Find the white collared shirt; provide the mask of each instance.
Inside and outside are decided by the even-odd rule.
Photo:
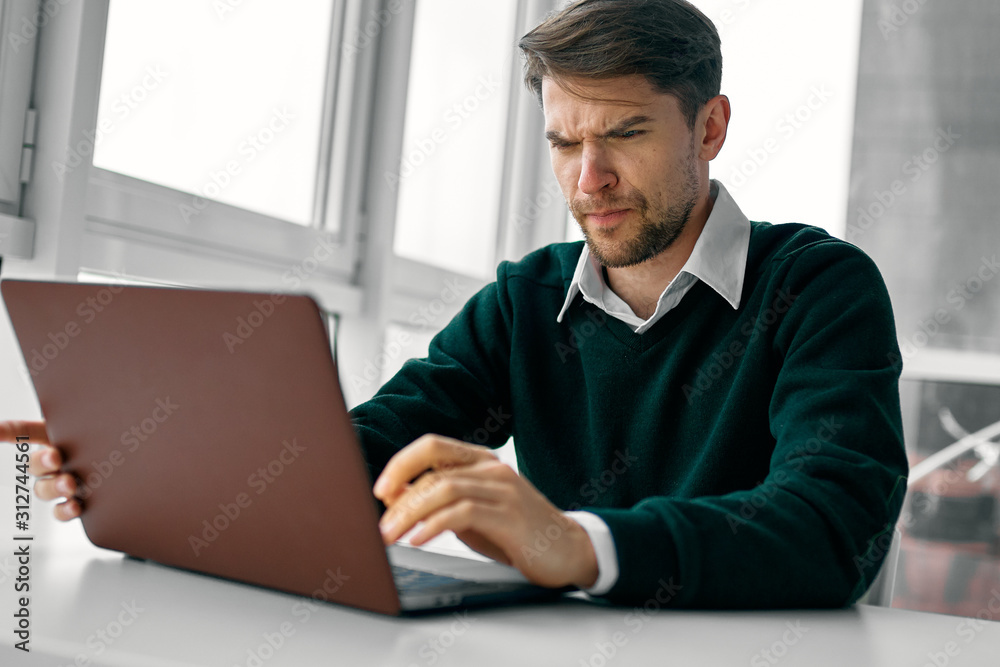
[[[682,298],[699,279],[725,298],[735,310],[740,304],[750,233],[750,223],[721,182],[711,180],[711,194],[716,203],[688,259],[675,278],[660,295],[656,309],[651,317],[645,320],[638,317],[625,302],[612,291],[603,278],[601,264],[591,255],[588,245],[584,246],[557,322],[561,321],[578,293],[582,293],[584,299],[610,315],[628,324],[635,333],[642,334],[664,315],[679,304]]]
[[[722,184],[712,179],[710,191],[715,204],[688,259],[675,278],[660,295],[654,312],[646,321],[638,317],[625,302],[612,291],[603,278],[602,268],[585,243],[557,322],[561,321],[578,293],[607,314],[624,322],[637,334],[643,334],[664,315],[676,306],[699,279],[713,289],[735,309],[739,308],[744,280],[750,237],[750,223]],[[585,591],[590,594],[601,595],[608,592],[617,581],[619,572],[615,545],[607,524],[594,513],[580,511],[566,513],[586,530],[594,547],[598,563],[599,574],[594,586]]]

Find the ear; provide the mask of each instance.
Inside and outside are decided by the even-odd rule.
[[[706,162],[714,159],[720,152],[724,144],[731,115],[731,109],[729,99],[724,95],[719,95],[708,101],[699,114],[697,127],[701,130],[701,140],[698,153],[698,157]]]

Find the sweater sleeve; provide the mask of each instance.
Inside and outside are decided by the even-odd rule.
[[[874,578],[888,549],[887,539],[901,510],[907,471],[899,403],[898,348],[889,298],[878,269],[862,251],[836,240],[808,245],[779,260],[788,267],[768,289],[786,289],[793,303],[763,337],[778,367],[768,415],[773,444],[767,477],[755,488],[709,497],[688,498],[650,497],[627,509],[584,508],[605,519],[615,541],[620,570],[619,579],[606,598],[635,605],[666,596],[673,606],[716,608],[832,607],[850,604],[863,594]],[[759,436],[747,433],[747,440],[732,445],[762,447]]]
[[[353,424],[358,434],[371,478],[376,479],[388,461],[397,451],[424,434],[432,433],[497,448],[508,440],[512,428],[509,395],[510,309],[506,306],[505,287],[506,262],[498,268],[498,282],[487,285],[472,297],[446,327],[433,338],[426,358],[409,360],[370,400],[357,406],[350,412]]]

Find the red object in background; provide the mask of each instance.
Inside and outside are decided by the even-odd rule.
[[[968,472],[978,461],[973,457],[966,457],[948,468],[935,471],[911,487],[899,523],[901,533],[900,558],[892,607],[976,617],[987,615],[985,620],[1000,620],[1000,616],[990,611],[991,600],[995,609],[1000,600],[1000,471],[995,467],[975,483],[968,480]]]

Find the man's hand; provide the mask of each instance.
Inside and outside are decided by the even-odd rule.
[[[374,485],[374,493],[388,508],[380,523],[385,544],[392,544],[422,520],[423,525],[410,542],[419,547],[443,531],[450,530],[475,551],[518,569],[533,583],[553,588],[571,585],[586,589],[595,583],[598,575],[596,555],[586,531],[552,504],[527,480],[499,461],[490,449],[435,435],[425,435],[398,452],[388,463]]]
[[[53,511],[55,517],[61,521],[67,521],[79,516],[82,510],[79,500],[72,496],[77,490],[77,483],[73,476],[67,473],[61,473],[62,456],[56,447],[50,446],[44,422],[10,421],[12,422],[0,422],[0,442],[16,443],[18,436],[28,436],[29,444],[39,444],[44,446],[29,455],[29,473],[38,478],[34,488],[35,495],[42,500],[51,500],[63,497],[69,498],[56,505]]]

